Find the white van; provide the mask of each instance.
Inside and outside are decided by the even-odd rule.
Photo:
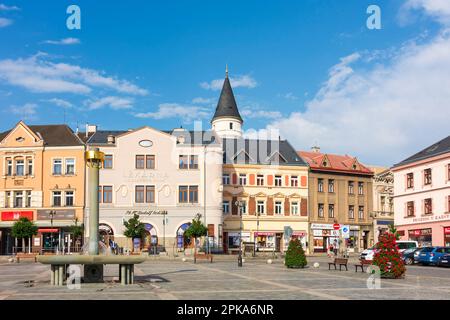
[[[418,243],[417,241],[407,240],[400,240],[396,242],[400,253],[408,249],[418,248]],[[360,254],[360,258],[361,260],[365,260],[372,261],[374,257],[376,245],[372,247],[365,250]]]

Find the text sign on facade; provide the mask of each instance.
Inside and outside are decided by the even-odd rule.
[[[143,215],[151,216],[152,215],[167,215],[168,212],[165,210],[149,210],[145,211],[133,210],[128,210],[127,212],[126,210],[126,215],[132,215],[136,214],[140,216]]]
[[[1,220],[4,221],[16,221],[20,219],[21,218],[28,218],[29,220],[33,220],[33,211],[6,211],[1,213]]]
[[[68,210],[37,210],[37,220],[51,220],[52,218],[51,214],[53,211],[53,220],[71,220],[75,219],[75,210],[71,209],[66,209]]]

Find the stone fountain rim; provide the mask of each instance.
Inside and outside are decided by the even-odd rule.
[[[72,256],[68,255],[62,256],[55,255],[53,256],[37,256],[37,261],[42,264],[51,264],[55,265],[60,264],[120,264],[139,264],[144,262],[148,259],[146,257],[136,256],[116,256],[94,255],[80,255]]]

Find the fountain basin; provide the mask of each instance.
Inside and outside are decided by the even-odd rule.
[[[146,257],[134,256],[115,256],[93,255],[63,255],[59,256],[56,255],[52,256],[37,256],[37,262],[44,264],[60,265],[79,264],[87,265],[90,264],[117,264],[121,265],[122,264],[126,265],[131,264],[138,264],[142,263],[148,259]]]

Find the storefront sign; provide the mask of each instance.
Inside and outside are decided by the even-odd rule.
[[[444,227],[444,234],[446,235],[450,235],[450,227]]]
[[[440,215],[437,215],[425,217],[421,217],[415,218],[411,220],[405,221],[404,224],[410,224],[428,222],[434,222],[439,221],[450,220],[450,214],[444,214]]]
[[[295,236],[305,237],[306,235],[306,231],[294,231],[292,235]]]
[[[52,212],[53,214],[53,220],[74,220],[75,218],[75,210],[73,209],[69,209],[65,210],[37,210],[37,220],[51,220],[52,218]]]
[[[28,218],[29,220],[33,220],[33,211],[5,211],[1,213],[1,220],[4,221],[16,221],[20,219],[21,218]]]
[[[351,225],[353,226],[350,226],[350,230],[360,230],[360,226],[355,225]]]
[[[43,229],[38,229],[38,233],[57,233],[60,231],[56,228],[41,228]]]
[[[317,224],[313,223],[312,225],[311,223],[311,229],[318,229],[333,230],[333,224]]]
[[[276,234],[273,232],[257,232],[256,231],[255,236],[273,236]]]
[[[410,230],[408,232],[410,237],[416,237],[430,235],[432,234],[432,229],[430,228],[426,229],[424,229]]]
[[[136,210],[128,210],[127,212],[126,210],[126,215],[132,215],[136,214],[140,216],[142,215],[146,216],[159,215],[167,215],[168,212],[165,210],[148,210],[144,211]]]
[[[333,237],[339,237],[339,230],[312,230],[313,232],[313,236],[324,237],[330,236]]]

